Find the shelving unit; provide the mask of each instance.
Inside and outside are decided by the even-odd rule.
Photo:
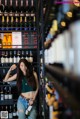
[[[7,33],[21,33],[21,40],[22,38],[21,44],[13,44],[13,43],[8,45],[4,45],[3,41],[0,49],[0,83],[0,107],[1,105],[0,113],[1,111],[5,111],[9,112],[6,114],[6,112],[2,112],[3,116],[6,115],[5,119],[6,118],[11,119],[17,119],[17,113],[16,104],[18,96],[17,93],[16,81],[15,81],[11,83],[7,83],[9,84],[2,83],[2,81],[11,65],[15,63],[17,65],[18,62],[20,58],[24,58],[28,59],[31,63],[32,66],[33,64],[34,69],[37,73],[39,76],[39,67],[40,69],[39,60],[39,46],[38,35],[37,28],[38,30],[36,23],[37,22],[36,17],[37,17],[35,12],[37,3],[36,4],[35,0],[31,0],[31,2],[27,0],[20,0],[22,1],[17,0],[0,0],[1,3],[0,6],[4,5],[4,9],[2,6],[2,10],[0,7],[0,22],[1,20],[0,27],[0,34],[2,33],[6,34]],[[13,97],[12,99],[6,98],[8,99],[5,99],[5,95],[7,95],[8,97],[9,92],[9,87],[11,87],[12,91],[11,90]],[[7,90],[8,90],[7,92],[5,91],[4,90],[5,87],[8,88]],[[16,71],[16,70],[11,73],[12,76]],[[17,41],[17,37],[15,40]],[[3,100],[1,99],[3,96]],[[23,5],[22,3],[20,2],[23,2]],[[7,42],[7,37],[6,40]],[[1,116],[0,118],[2,119]],[[22,6],[20,5],[22,4]],[[29,8],[29,12],[28,10]],[[10,116],[11,114],[11,118]]]

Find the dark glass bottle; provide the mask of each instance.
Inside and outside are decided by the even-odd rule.
[[[34,2],[35,1],[31,0],[31,5],[30,10],[30,14],[35,14],[35,9]]]
[[[9,119],[13,119],[13,117],[12,106],[10,104],[9,109]]]
[[[4,23],[4,27],[6,27],[8,25],[9,21],[8,15],[9,9],[8,4],[8,0],[5,0],[4,13],[4,18],[5,22]]]
[[[10,1],[9,5],[10,3],[9,10],[10,10],[9,13],[9,20],[11,21],[9,21],[11,29],[13,26],[14,28],[14,11],[13,2],[14,1],[10,0]]]
[[[1,24],[2,20],[3,12],[4,6],[2,5],[2,1],[0,0],[0,19],[1,23],[0,21],[0,27],[2,27],[2,22]]]
[[[2,47],[2,42],[1,33],[0,36],[0,50]]]
[[[24,11],[23,0],[21,0],[20,9],[20,28],[22,28],[24,23],[23,24],[24,19],[23,21],[24,15]]]
[[[18,0],[16,0],[15,3],[15,25],[13,26],[18,27],[19,27],[19,5]]]

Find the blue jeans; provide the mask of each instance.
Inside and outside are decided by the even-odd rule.
[[[29,105],[28,100],[27,100],[24,98],[20,96],[19,97],[17,103],[18,117],[18,119],[26,119],[26,117],[25,113],[26,109],[28,106]],[[30,114],[27,119],[36,119],[37,113],[36,112],[36,108],[35,104],[34,104],[30,113]]]

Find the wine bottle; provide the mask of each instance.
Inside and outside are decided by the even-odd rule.
[[[10,55],[9,62],[12,63],[13,63],[12,51],[10,51]]]
[[[14,15],[14,11],[13,2],[14,1],[10,0],[10,1],[9,5],[10,4],[9,9],[10,11],[9,12],[9,16],[10,22],[9,20],[10,24],[10,27],[13,27],[14,25],[14,17],[13,19]]]
[[[33,106],[31,105],[30,104],[26,110],[25,114],[28,115],[30,114],[30,110],[31,111]]]
[[[13,108],[13,119],[15,119],[17,117],[17,113],[16,106],[14,103]]]
[[[15,7],[16,5],[15,10],[15,27],[18,27],[19,25],[19,7],[18,0],[16,0]]]
[[[13,95],[12,97],[11,86],[9,86],[9,95],[8,95],[10,100],[11,98],[12,100]]]
[[[9,62],[8,55],[8,51],[6,51],[5,54],[5,63],[8,63]]]
[[[24,51],[22,51],[21,58],[22,60],[24,57]]]
[[[33,62],[33,58],[32,51],[30,51],[29,62],[33,63],[31,62]]]
[[[2,47],[2,42],[1,33],[0,36],[0,50]]]
[[[3,101],[4,99],[3,87],[1,87],[1,99],[0,100]]]
[[[0,0],[0,15],[2,15],[4,7],[2,4],[2,0]]]
[[[28,60],[29,60],[28,55],[28,51],[26,51],[26,54],[25,59]]]
[[[13,15],[14,9],[13,5],[13,1],[12,0],[8,1],[11,3],[8,4],[10,4],[9,9],[9,11],[10,9],[9,14],[11,14],[12,17]]]
[[[20,9],[20,27],[23,27],[24,22],[23,24],[25,14],[24,13],[24,9],[23,2],[25,1],[21,0]]]
[[[5,53],[6,52],[2,51],[1,58],[1,62],[2,64],[5,63]]]
[[[2,4],[2,1],[0,0],[0,21],[1,21],[2,21],[3,11],[4,8]],[[0,22],[0,28],[1,26],[2,28],[2,23]]]
[[[27,16],[27,13],[29,17],[29,5],[28,0],[24,1],[27,2],[25,4],[24,11],[26,14]]]
[[[16,51],[14,51],[14,53],[13,62],[16,63],[17,62],[16,55]]]
[[[9,119],[13,119],[12,107],[10,104],[9,109]]]
[[[14,18],[15,17],[11,16],[10,26],[11,28],[14,27]]]
[[[20,52],[18,51],[16,59],[17,59],[17,64],[19,62],[20,58]]]
[[[4,98],[5,100],[8,99],[8,88],[6,86],[4,90],[5,90]]]
[[[5,4],[4,11],[4,18],[5,22],[4,23],[4,27],[6,27],[7,23],[8,18],[7,20],[9,10],[8,6],[8,2],[9,1],[5,0]]]
[[[2,19],[2,27],[6,26],[5,25],[5,19],[3,14]]]
[[[35,1],[31,0],[31,5],[30,10],[30,14],[33,14],[34,16],[35,12],[34,2]]]

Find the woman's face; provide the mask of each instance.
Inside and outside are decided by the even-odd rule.
[[[20,68],[23,73],[27,70],[27,69],[26,65],[22,62],[20,64]]]

